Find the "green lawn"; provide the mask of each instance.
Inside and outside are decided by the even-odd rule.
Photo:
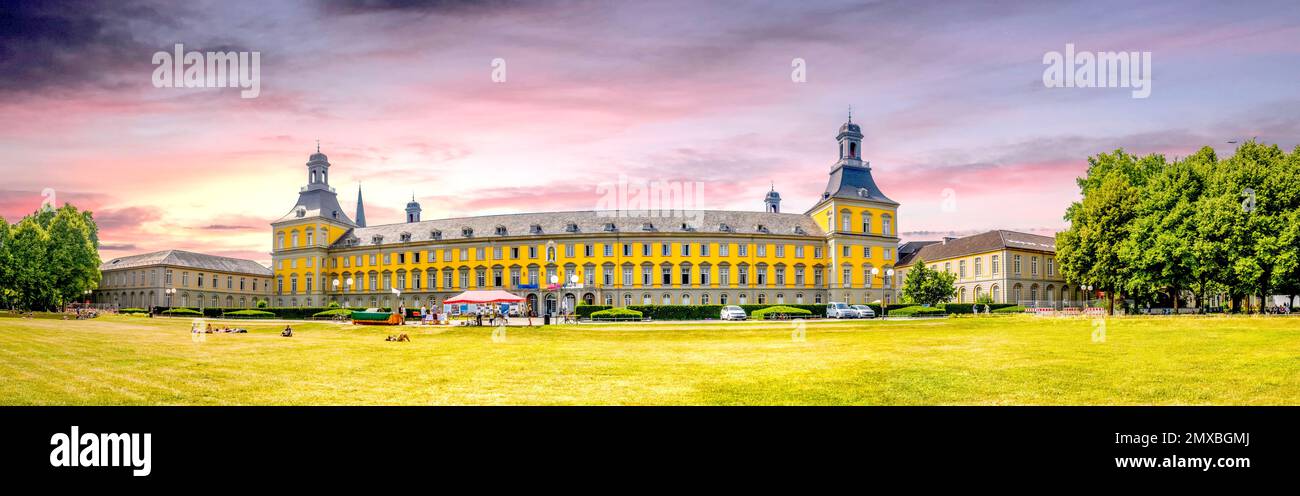
[[[297,337],[280,338],[278,325],[241,321],[252,332],[240,335],[212,334],[199,344],[191,339],[188,320],[116,316],[87,321],[0,318],[0,405],[49,404],[486,404],[813,405],[1230,404],[1300,404],[1300,318],[1125,318],[1108,320],[1104,342],[1094,342],[1092,320],[1018,316],[906,321],[808,322],[805,341],[792,340],[790,323],[696,324],[611,324],[509,329],[503,342],[493,341],[491,329],[407,327],[412,343],[384,342],[395,329],[319,323],[296,325]]]

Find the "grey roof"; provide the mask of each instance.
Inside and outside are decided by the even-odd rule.
[[[898,265],[910,265],[916,259],[921,259],[927,262],[1004,249],[1016,249],[1055,253],[1055,239],[1051,237],[1004,230],[997,230],[960,238],[952,239],[945,242],[932,242],[901,258]]]
[[[409,232],[411,242],[434,240],[432,232],[440,232],[440,240],[488,240],[505,237],[553,237],[557,235],[590,235],[613,234],[630,235],[663,233],[686,234],[746,234],[821,237],[824,233],[809,216],[798,214],[740,211],[721,211],[703,210],[669,216],[649,216],[639,212],[601,211],[581,211],[495,215],[442,219],[354,228],[336,241],[332,247],[363,246],[375,246],[375,236],[380,236],[379,245],[403,244],[402,235]],[[463,228],[472,228],[472,236],[465,236]],[[504,228],[504,234],[497,234],[497,227]],[[688,229],[683,229],[682,223],[688,223]]]
[[[860,166],[842,162],[834,167],[830,174],[827,186],[821,200],[832,198],[838,198],[866,200],[895,205],[899,204],[884,195],[874,181],[869,165]]]
[[[356,224],[348,217],[339,203],[335,192],[331,189],[313,189],[303,188],[295,205],[287,214],[272,223],[276,223],[293,220],[299,218],[313,217],[317,216],[335,220],[352,225]],[[302,216],[297,213],[302,210]]]
[[[251,260],[197,253],[179,250],[167,250],[112,259],[100,265],[100,271],[123,269],[157,265],[167,265],[224,272],[246,274],[261,276],[270,276],[274,273],[268,268]]]

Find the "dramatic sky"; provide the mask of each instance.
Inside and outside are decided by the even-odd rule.
[[[332,163],[331,182],[350,211],[361,182],[370,224],[398,222],[412,193],[423,204],[425,217],[595,208],[598,185],[620,179],[701,182],[704,208],[755,209],[772,182],[785,199],[783,211],[802,212],[817,199],[837,152],[834,136],[851,104],[865,135],[864,152],[884,193],[902,203],[898,223],[906,240],[1000,228],[1046,233],[1059,229],[1089,155],[1116,149],[1181,156],[1206,144],[1230,154],[1228,141],[1253,138],[1291,148],[1300,140],[1300,15],[1293,3],[1107,2],[566,2],[260,1],[147,2],[4,2],[0,12],[0,215],[11,222],[38,208],[48,187],[58,200],[93,210],[100,223],[104,258],[173,247],[269,261],[269,222],[292,208],[317,138]],[[154,88],[152,56],[179,43],[191,49],[261,52],[261,96],[242,100],[237,89]],[[1045,88],[1043,56],[1069,43],[1081,51],[1150,51],[1153,79],[1150,98],[1133,99],[1129,89]],[[807,61],[807,82],[791,82],[793,58]],[[491,81],[495,58],[506,61],[506,82]]]

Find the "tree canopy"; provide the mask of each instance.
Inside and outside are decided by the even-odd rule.
[[[1088,173],[1077,181],[1083,198],[1068,207],[1065,217],[1071,227],[1057,235],[1058,261],[1067,279],[1108,292],[1112,309],[1116,296],[1149,302],[1163,298],[1178,307],[1181,292],[1192,292],[1203,306],[1208,295],[1217,292],[1228,293],[1235,309],[1246,294],[1264,299],[1277,290],[1292,294],[1300,291],[1300,227],[1300,146],[1288,154],[1275,145],[1263,145],[1252,140],[1239,146],[1233,156],[1220,160],[1209,146],[1172,163],[1156,153],[1142,158],[1119,150],[1089,158]]]
[[[928,305],[933,305],[950,301],[955,293],[955,275],[947,271],[934,270],[927,266],[924,260],[918,259],[908,271],[903,283],[902,294],[904,301],[913,302]]]
[[[45,207],[12,225],[0,218],[0,302],[9,307],[40,310],[58,309],[66,302],[80,299],[86,291],[95,289],[100,282],[97,226],[90,211],[80,211],[69,203],[57,209]]]

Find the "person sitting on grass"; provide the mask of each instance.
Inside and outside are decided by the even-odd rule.
[[[293,331],[290,325],[287,325],[281,333],[282,338],[283,337],[292,337],[293,335]]]

